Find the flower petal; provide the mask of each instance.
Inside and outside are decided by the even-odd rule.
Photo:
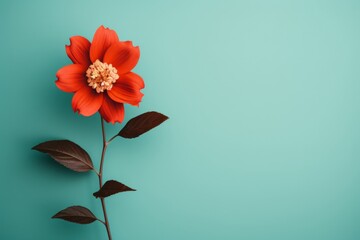
[[[72,105],[74,112],[78,112],[83,115],[86,116],[90,116],[96,113],[99,109],[103,101],[103,93],[96,93],[91,87],[87,86],[87,87],[82,88],[74,94],[73,98],[72,99]]]
[[[90,58],[92,62],[95,62],[98,58],[101,62],[103,59],[103,57],[107,49],[114,43],[119,42],[119,39],[115,31],[108,28],[103,27],[105,26],[100,26],[95,33],[93,39],[90,49]]]
[[[65,46],[66,53],[73,63],[75,63],[76,60],[75,59],[73,55],[72,54],[71,49],[70,51],[70,46],[66,45]]]
[[[120,75],[120,77],[113,86],[111,90],[107,91],[110,98],[117,102],[123,103],[127,103],[136,106],[138,106],[144,94],[139,91],[143,88],[144,88],[144,82],[142,78],[138,75],[134,73],[131,72],[123,75]]]
[[[121,123],[123,121],[124,117],[124,107],[123,103],[119,103],[114,101],[105,94],[104,93],[104,97],[102,105],[99,111],[101,115],[104,119],[105,121],[113,123],[117,122]]]
[[[74,36],[70,38],[70,45],[66,47],[66,52],[68,56],[73,62],[73,63],[82,64],[88,66],[91,64],[89,54],[91,44],[88,39],[85,38],[81,36]]]
[[[85,86],[87,86],[87,84],[85,76],[85,72],[87,68],[85,66],[78,64],[73,64],[62,67],[56,74],[57,80],[55,82],[57,86],[57,87],[63,91],[68,92],[74,92]]]
[[[104,56],[104,62],[111,64],[115,67],[116,67],[119,74],[122,74],[130,72],[136,65],[140,57],[140,52],[139,47],[134,47],[130,41],[126,41],[128,42],[119,42],[114,44],[109,47]]]

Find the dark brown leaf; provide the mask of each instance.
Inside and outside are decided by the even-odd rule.
[[[48,141],[40,144],[32,148],[33,149],[41,152],[46,153],[59,163],[70,169],[74,171],[81,172],[85,172],[90,170],[94,170],[94,168],[90,157],[88,153],[78,145],[73,142],[66,140],[55,140],[51,141]]]
[[[52,217],[53,218],[57,218],[76,223],[81,224],[88,224],[93,222],[97,220],[97,219],[92,212],[88,209],[84,207],[80,206],[71,206],[59,212]]]
[[[135,138],[158,126],[159,125],[163,122],[168,119],[168,117],[160,113],[152,111],[153,112],[147,112],[136,117],[128,121],[126,125],[124,127],[118,134],[120,136],[126,138]]]
[[[131,191],[137,191],[121,183],[114,180],[109,180],[103,185],[101,189],[93,194],[96,198],[101,197],[99,198],[104,198],[120,192]]]

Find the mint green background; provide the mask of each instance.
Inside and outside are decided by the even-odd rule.
[[[49,219],[54,213],[71,205],[84,205],[101,218],[100,202],[90,194],[98,189],[95,174],[76,174],[55,163],[47,157],[29,149],[40,142],[53,139],[69,139],[78,143],[91,154],[94,164],[98,167],[101,148],[100,120],[98,115],[88,118],[74,114],[71,109],[71,95],[60,91],[54,85],[56,70],[70,62],[63,49],[70,36],[83,35],[91,39],[97,27],[102,24],[115,29],[122,40],[133,40],[141,49],[141,58],[136,70],[146,81],[145,96],[140,108],[126,107],[126,120],[146,111],[155,110],[167,114],[171,119],[156,130],[134,140],[117,139],[109,148],[105,165],[105,179],[117,179],[139,191],[108,197],[107,202],[114,240],[186,240],[355,240],[360,239],[360,107],[360,0],[321,1],[317,0],[297,1],[199,1],[8,1],[0,1],[1,95],[1,203],[0,238],[13,240],[106,239],[106,231],[100,223],[83,226]],[[120,129],[119,125],[107,125],[108,136],[113,135]]]

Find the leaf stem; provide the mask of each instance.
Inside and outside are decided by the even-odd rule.
[[[99,219],[97,219],[97,220],[106,226],[106,223],[103,221]]]
[[[115,135],[108,140],[108,144],[109,143],[113,140],[119,135],[117,134]]]
[[[106,141],[106,136],[104,124],[104,120],[101,115],[100,118],[101,116],[102,137],[103,141],[103,147],[101,157],[99,174],[98,175],[99,179],[99,183],[100,189],[102,188],[103,184],[102,175],[103,177],[103,166],[106,150],[109,143],[109,142]],[[109,240],[113,240],[112,239],[109,222],[107,215],[106,209],[105,200],[104,198],[100,198],[103,212],[105,221],[104,220],[104,224],[106,228]]]

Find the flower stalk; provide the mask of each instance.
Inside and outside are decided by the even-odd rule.
[[[112,240],[109,221],[106,208],[105,198],[115,194],[130,191],[137,191],[115,180],[109,180],[103,183],[103,170],[106,151],[109,144],[118,136],[127,139],[135,138],[143,134],[156,127],[168,119],[168,117],[160,113],[152,111],[144,113],[129,120],[120,131],[120,132],[108,140],[106,140],[106,133],[104,123],[105,119],[100,115],[101,120],[102,138],[103,147],[101,155],[99,172],[97,172],[88,153],[76,143],[68,140],[53,140],[44,142],[37,145],[32,148],[33,149],[47,154],[57,162],[74,171],[79,172],[84,172],[93,171],[97,174],[99,181],[99,191],[93,193],[93,196],[100,199],[104,217],[104,220],[101,220],[94,215],[88,208],[78,205],[71,206],[64,209],[55,214],[52,218],[62,219],[71,222],[81,224],[89,224],[97,221],[101,222],[105,226],[109,240]]]
[[[107,142],[106,140],[106,136],[104,124],[104,120],[102,116],[100,116],[101,118],[102,137],[103,141],[103,145],[100,163],[100,169],[98,175],[99,181],[99,185],[100,189],[102,188],[103,184],[103,178],[102,180],[103,174],[103,167],[105,156],[105,152],[106,154],[107,147],[110,142]],[[109,221],[107,215],[105,200],[103,197],[100,198],[103,212],[104,218],[104,224],[106,228],[109,240],[112,240],[111,232],[110,227]]]

